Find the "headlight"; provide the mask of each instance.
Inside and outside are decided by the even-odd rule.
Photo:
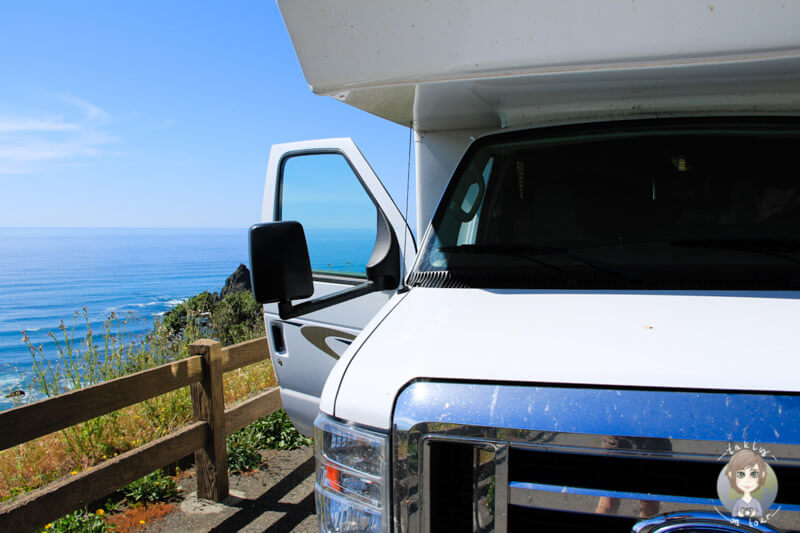
[[[388,492],[389,444],[388,435],[346,425],[320,414],[315,421],[315,454],[317,462],[316,491],[317,512],[321,531],[338,533],[362,531],[381,533],[389,531],[388,504]]]

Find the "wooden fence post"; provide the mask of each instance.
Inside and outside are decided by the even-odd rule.
[[[195,461],[197,477],[197,497],[219,502],[229,495],[229,486],[226,441],[224,394],[222,374],[222,355],[220,342],[204,339],[190,344],[190,355],[203,355],[203,378],[201,382],[191,385],[191,394],[194,421],[207,421],[209,425],[209,437],[205,447],[195,451]]]

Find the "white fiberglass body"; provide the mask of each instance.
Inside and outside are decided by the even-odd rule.
[[[262,221],[296,220],[309,229],[320,219],[297,207],[318,196],[338,197],[322,231],[346,232],[351,209],[340,191],[361,197],[401,247],[390,248],[385,230],[376,237],[374,251],[394,249],[404,279],[394,287],[293,318],[274,304],[264,306],[270,347],[286,410],[302,433],[316,432],[317,506],[321,530],[434,530],[436,512],[450,520],[451,466],[434,473],[436,460],[460,449],[482,458],[490,440],[495,471],[494,509],[478,492],[478,466],[466,461],[467,509],[463,530],[488,511],[498,531],[506,531],[506,510],[540,506],[563,514],[592,519],[602,506],[567,495],[567,480],[523,488],[508,476],[508,446],[550,445],[565,411],[576,419],[604,416],[602,435],[642,436],[638,443],[656,455],[668,450],[655,441],[677,438],[676,427],[687,441],[674,444],[708,462],[721,452],[698,448],[697,441],[750,440],[757,425],[761,441],[798,446],[793,409],[779,403],[800,393],[796,372],[799,340],[800,189],[794,156],[800,143],[800,3],[775,1],[621,0],[455,1],[277,0],[310,89],[414,130],[419,250],[401,214],[352,140],[338,139],[278,145],[271,151]],[[316,299],[372,279],[369,264],[357,273],[335,259],[311,260]],[[552,402],[533,399],[585,389],[604,391],[603,400],[583,407],[564,401],[554,427],[541,427]],[[666,399],[705,392],[726,402],[715,411],[727,425],[708,432],[709,413],[692,401],[680,409],[667,407]],[[593,491],[637,505],[630,517],[641,517],[637,502],[664,488],[664,502],[676,502],[671,488],[649,487],[635,492]],[[740,399],[778,402],[777,411],[735,410]],[[653,392],[655,415],[643,423],[636,399]],[[435,444],[437,437],[454,443],[468,425],[479,444]],[[591,439],[579,441],[599,457],[616,453]],[[573,507],[547,507],[548,490]],[[616,432],[621,419],[639,424],[632,433]],[[589,432],[581,422],[565,442]],[[513,391],[501,402],[486,391]],[[374,230],[373,214],[362,227]],[[707,495],[697,504],[711,510]]]
[[[394,3],[348,0],[321,3],[313,0],[278,1],[306,78],[314,92],[334,97],[388,119],[407,124],[414,120],[423,130],[454,129],[456,114],[473,126],[482,122],[489,127],[503,110],[537,103],[508,97],[515,84],[532,83],[535,76],[544,76],[536,83],[556,94],[552,82],[569,86],[563,74],[581,72],[607,72],[661,67],[680,68],[771,59],[797,58],[800,50],[796,23],[800,14],[800,5],[791,2],[732,0],[722,2],[690,0],[628,1],[540,0],[536,2],[463,0],[424,1],[416,0]],[[442,86],[444,90],[427,92],[437,84],[455,81],[473,83],[474,92],[455,95],[451,85]],[[465,99],[454,103],[453,96]]]
[[[508,475],[521,453],[551,453],[562,436],[571,454],[648,458],[678,449],[708,463],[720,455],[716,442],[758,439],[791,447],[780,453],[796,462],[797,353],[800,311],[800,187],[795,161],[800,139],[800,3],[775,1],[619,0],[455,1],[277,0],[310,89],[414,130],[418,242],[366,159],[348,138],[276,145],[271,152],[263,204],[263,222],[296,221],[307,231],[316,312],[290,314],[288,297],[264,298],[267,333],[285,408],[301,433],[315,434],[317,507],[321,531],[500,530],[531,529],[531,524],[585,523],[606,512],[584,492],[623,502],[628,518],[645,517],[640,500],[664,501],[660,512],[682,510],[687,495],[670,486],[592,487],[576,477],[582,468],[560,468],[552,483],[522,483]],[[373,255],[367,260],[349,258],[363,245],[351,230],[359,212],[359,229],[373,232]],[[390,257],[402,275],[375,274],[381,257]],[[570,391],[602,391],[578,404]],[[713,493],[692,502],[710,512]],[[495,473],[478,483],[489,457]],[[578,422],[565,431],[559,423],[565,416]],[[615,436],[631,445],[617,454]],[[715,399],[703,405],[692,394]]]
[[[522,382],[532,384],[573,384],[594,386],[759,391],[800,391],[795,369],[800,332],[795,325],[799,306],[796,293],[767,293],[756,295],[677,293],[640,294],[623,292],[589,293],[557,291],[416,288],[387,305],[387,314],[367,328],[336,367],[347,372],[334,372],[323,393],[321,410],[337,417],[389,430],[396,393],[414,379],[449,380],[468,382]]]
[[[392,4],[353,0],[329,3],[277,1],[311,90],[415,129],[418,238],[424,234],[444,190],[465,150],[476,138],[499,131],[643,117],[795,115],[800,111],[800,4],[768,1],[561,2],[412,1]],[[773,358],[785,352],[764,349],[766,342],[788,343],[788,329],[756,333],[786,319],[794,300],[680,295],[541,294],[494,291],[415,288],[392,313],[393,302],[378,311],[391,293],[374,294],[292,321],[278,321],[275,305],[265,307],[271,324],[282,331],[289,348],[281,351],[273,340],[273,357],[287,404],[306,414],[298,424],[307,433],[325,376],[332,371],[322,402],[323,411],[387,428],[392,398],[403,384],[416,377],[466,379],[518,380],[663,386],[736,387],[747,385],[746,374],[723,367],[723,352],[741,360],[758,352],[741,337],[747,334]],[[281,168],[288,157],[333,151],[346,157],[359,180],[404,244],[402,263],[408,272],[417,249],[402,217],[364,158],[349,139],[334,139],[273,146],[264,197],[263,221],[280,220]],[[309,347],[303,328],[331,328],[351,338],[372,318],[371,322],[339,361],[318,355],[301,356],[297,345]],[[763,373],[757,389],[785,390],[785,373]],[[317,279],[315,298],[343,288],[342,279]],[[326,341],[332,350],[341,356],[346,344]],[[778,309],[775,322],[756,320]],[[712,320],[688,320],[711,313]],[[532,332],[524,342],[517,332]]]
[[[556,123],[583,122],[627,117],[726,114],[795,113],[799,110],[800,70],[800,3],[767,0],[714,2],[693,0],[619,1],[437,1],[414,0],[392,3],[356,0],[322,3],[312,0],[277,0],[311,90],[416,130],[417,229],[422,234],[457,163],[470,141],[489,131]]]

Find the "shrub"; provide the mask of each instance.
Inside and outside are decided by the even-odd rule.
[[[263,418],[252,423],[241,431],[250,433],[250,439],[258,443],[258,448],[267,449],[292,450],[311,444],[312,440],[300,434],[294,427],[285,411],[282,409]]]
[[[175,482],[171,477],[165,475],[161,470],[157,470],[148,475],[133,482],[124,488],[122,492],[129,501],[136,503],[141,503],[145,502],[150,503],[169,500],[173,498],[177,495],[177,490]]]
[[[188,342],[201,337],[218,339],[223,345],[233,344],[265,335],[262,308],[248,290],[229,293],[223,297],[206,291],[195,296],[167,311],[156,326],[157,334],[173,343]]]
[[[220,300],[212,312],[212,320],[218,340],[224,345],[229,345],[264,335],[265,331],[262,306],[256,302],[251,292],[247,291],[241,291],[228,294]]]
[[[44,345],[34,344],[27,335],[22,334],[33,361],[33,376],[31,385],[41,396],[50,397],[156,366],[188,356],[190,343],[200,338],[217,338],[225,344],[256,338],[265,335],[262,311],[249,292],[228,293],[221,301],[216,293],[204,292],[177,306],[156,323],[153,330],[143,335],[130,333],[137,330],[132,321],[143,320],[132,313],[122,318],[111,313],[98,331],[93,330],[87,309],[75,313],[72,327],[61,322],[59,329],[50,333],[55,353],[46,353]],[[25,493],[70,473],[80,471],[162,436],[192,420],[191,401],[188,387],[183,388],[87,421],[61,431],[0,452],[0,501]],[[234,403],[276,384],[269,360],[230,372],[224,376],[226,402]],[[252,462],[254,456],[250,455],[239,464],[242,469]],[[82,340],[77,332],[85,325],[87,334]],[[37,399],[37,394],[29,394],[25,400]]]
[[[262,458],[257,451],[261,449],[270,449],[291,450],[310,444],[311,440],[297,432],[283,409],[267,416],[228,436],[226,444],[229,472],[240,472],[254,469],[261,464]]]
[[[85,509],[83,509],[67,515],[41,529],[40,532],[53,533],[100,533],[110,531],[104,519],[97,514],[89,512]]]
[[[262,461],[261,455],[257,453],[258,448],[258,444],[245,433],[240,431],[229,436],[226,441],[226,447],[228,459],[228,466],[229,472],[242,472],[254,469],[260,465]]]

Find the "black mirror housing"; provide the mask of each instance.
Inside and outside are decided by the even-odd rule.
[[[401,281],[400,260],[400,249],[395,234],[383,214],[379,212],[378,219],[376,240],[372,254],[366,266],[366,273],[369,280],[378,284],[384,289],[395,289]]]
[[[286,221],[257,224],[250,228],[250,257],[252,289],[256,301],[262,304],[278,302],[278,315],[285,320],[323,309],[373,292],[396,288],[401,281],[400,252],[397,238],[382,213],[379,213],[376,241],[372,254],[366,266],[367,281],[362,284],[309,301],[294,305],[291,300],[310,298],[313,294],[313,280],[305,234],[300,222]]]
[[[256,301],[263,304],[267,303],[284,302],[311,297],[314,291],[312,274],[305,235],[301,223],[294,221],[280,221],[253,225],[249,232],[250,269],[253,294]]]

